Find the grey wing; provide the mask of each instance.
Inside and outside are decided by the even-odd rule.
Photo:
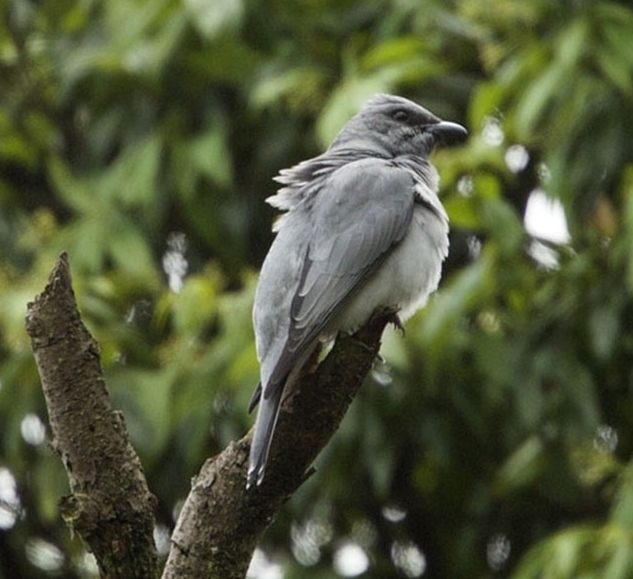
[[[287,340],[270,380],[264,389],[264,398],[272,394],[272,390],[282,386],[286,376],[326,327],[334,315],[346,302],[346,298],[377,269],[389,254],[390,250],[404,238],[410,226],[414,205],[414,180],[408,172],[392,165],[386,160],[365,159],[345,166],[333,173],[319,193],[312,210],[314,214],[313,231],[305,254],[299,285],[291,304],[291,318]]]

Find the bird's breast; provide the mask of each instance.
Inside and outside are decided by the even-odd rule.
[[[392,248],[388,256],[379,268],[350,299],[342,309],[328,329],[330,332],[343,331],[354,331],[367,322],[377,308],[392,307],[398,310],[399,317],[403,322],[425,304],[429,296],[437,287],[440,279],[442,263],[448,252],[448,224],[441,216],[424,206],[416,205],[409,230],[401,242]]]

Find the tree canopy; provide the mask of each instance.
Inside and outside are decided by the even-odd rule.
[[[63,467],[46,442],[49,432],[42,393],[24,324],[27,303],[40,291],[57,256],[67,250],[82,316],[99,343],[111,398],[122,413],[158,502],[156,537],[162,553],[192,478],[206,457],[218,452],[252,425],[246,406],[259,377],[249,317],[257,271],[271,241],[274,213],[263,202],[276,188],[272,179],[279,170],[321,152],[365,99],[378,92],[401,94],[470,129],[468,144],[433,155],[442,178],[442,198],[451,220],[451,251],[438,294],[407,326],[407,335],[386,334],[382,351],[390,370],[368,379],[336,435],[316,463],[317,471],[282,510],[256,554],[250,576],[320,579],[332,576],[551,579],[623,579],[633,576],[633,55],[633,8],[625,1],[418,0],[4,0],[0,28],[0,578],[93,577],[95,566],[58,516],[58,500],[69,491]],[[544,201],[564,212],[567,230],[555,229],[533,206]]]

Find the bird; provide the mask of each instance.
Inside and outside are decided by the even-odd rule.
[[[264,479],[266,464],[284,391],[298,379],[303,367],[321,343],[331,342],[339,332],[352,333],[368,321],[377,310],[390,309],[398,326],[423,306],[439,284],[443,260],[447,257],[449,245],[449,219],[438,197],[439,175],[428,158],[437,145],[461,142],[467,138],[467,130],[460,124],[444,121],[411,100],[396,95],[374,94],[342,128],[324,153],[281,171],[275,179],[282,187],[265,201],[283,213],[272,226],[276,236],[263,263],[256,288],[252,316],[261,378],[249,405],[249,413],[259,404],[249,456],[247,488],[260,485]]]

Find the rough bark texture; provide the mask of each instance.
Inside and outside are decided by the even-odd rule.
[[[173,544],[163,577],[169,579],[188,577],[206,577],[212,579],[241,579],[245,576],[252,553],[260,537],[279,509],[306,478],[313,460],[333,435],[367,374],[379,349],[381,333],[389,319],[388,315],[376,318],[354,335],[340,337],[332,351],[314,373],[305,375],[284,401],[277,425],[265,478],[261,486],[245,490],[248,454],[253,431],[204,464],[185,503],[172,538]]]
[[[139,459],[129,442],[122,416],[111,407],[100,364],[98,346],[81,321],[73,293],[67,257],[64,253],[58,261],[44,292],[28,305],[27,327],[41,378],[54,437],[53,445],[63,460],[70,482],[72,495],[61,500],[62,515],[70,527],[79,534],[96,556],[103,578],[157,578],[158,566],[153,540],[153,510],[155,499],[149,491]],[[382,331],[392,316],[387,312],[371,321],[354,335],[340,337],[326,359],[312,372],[307,372],[285,398],[277,425],[265,478],[261,486],[246,491],[246,474],[252,431],[204,464],[185,503],[172,537],[172,546],[163,574],[164,579],[243,579],[257,542],[280,508],[309,475],[311,463],[336,430],[369,370],[379,348]]]
[[[53,435],[53,447],[60,456],[68,474],[72,494],[60,501],[61,514],[69,526],[82,537],[98,561],[101,576],[114,579],[153,578],[158,576],[158,561],[153,539],[155,497],[149,492],[140,460],[129,442],[122,415],[114,411],[110,403],[102,372],[98,346],[81,321],[73,293],[67,256],[63,253],[56,264],[45,290],[29,304],[26,324],[41,379]]]

